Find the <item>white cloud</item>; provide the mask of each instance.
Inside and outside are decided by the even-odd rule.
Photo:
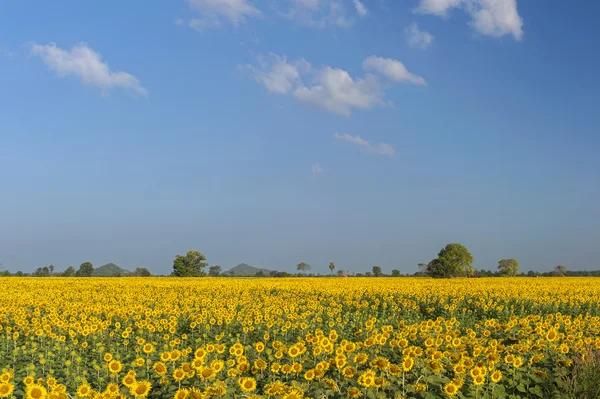
[[[425,79],[423,77],[410,73],[402,63],[396,60],[373,56],[369,56],[363,63],[363,69],[380,73],[388,78],[397,82],[408,82],[417,85],[426,85]]]
[[[294,92],[294,96],[299,100],[325,109],[333,113],[345,115],[350,115],[353,108],[369,109],[377,105],[381,105],[385,104],[385,93],[378,79],[373,75],[367,75],[363,78],[357,79],[352,78],[348,72],[344,70],[326,66],[317,73],[314,84],[308,87],[303,85],[298,87]]]
[[[418,12],[437,15],[438,16],[447,17],[450,9],[457,8],[463,8],[472,18],[471,25],[480,33],[494,37],[500,37],[510,33],[517,40],[521,40],[523,35],[523,19],[518,15],[517,4],[517,0],[421,0],[420,5],[414,10]]]
[[[312,167],[312,174],[313,176],[317,176],[321,174],[324,170],[323,169],[318,162],[315,162]]]
[[[364,17],[368,14],[368,10],[360,0],[353,0],[353,3],[359,16]]]
[[[447,16],[450,9],[454,8],[459,7],[464,0],[422,0],[416,10],[419,12],[432,14],[440,16]]]
[[[336,139],[354,144],[359,146],[365,149],[369,152],[374,154],[388,156],[392,157],[395,156],[396,151],[391,145],[384,143],[376,143],[374,144],[370,143],[359,136],[353,136],[346,133],[342,134],[338,133],[334,133],[333,135]]]
[[[301,60],[291,63],[284,57],[271,53],[267,58],[259,57],[258,62],[259,68],[249,65],[243,67],[251,70],[255,79],[265,87],[270,93],[279,94],[289,94],[300,80],[300,73],[310,70],[310,64],[304,60]]]
[[[378,106],[383,106],[390,103],[386,99],[384,86],[377,75],[369,73],[360,78],[354,78],[346,70],[325,65],[320,68],[314,68],[306,60],[288,61],[286,57],[271,54],[267,57],[258,57],[258,66],[246,65],[237,68],[251,71],[254,79],[263,85],[268,92],[282,95],[291,94],[298,100],[337,114],[348,115],[355,109],[368,109]],[[376,71],[396,82],[406,81],[416,84],[425,84],[424,78],[409,73],[399,61],[374,57],[369,57],[362,66],[366,69]]]
[[[342,27],[347,27],[352,25],[355,21],[348,15],[348,11],[341,0],[289,0],[286,2],[291,4],[287,11],[279,11],[278,14],[282,17],[297,21],[299,24],[316,28],[323,28],[330,25]]]
[[[129,73],[117,71],[111,71],[107,63],[103,62],[99,53],[90,48],[84,43],[77,44],[70,50],[64,50],[58,47],[53,43],[46,45],[33,44],[30,54],[39,56],[46,65],[60,77],[71,76],[76,76],[85,84],[98,87],[105,91],[114,88],[122,88],[131,90],[142,95],[147,95],[148,91],[140,84],[139,80]]]
[[[209,28],[220,27],[223,19],[227,20],[236,27],[245,22],[247,18],[261,16],[261,11],[254,6],[250,0],[187,0],[187,2],[192,9],[200,13],[200,17],[191,19],[188,23],[189,26],[198,30]]]
[[[424,49],[430,45],[435,37],[431,33],[424,31],[420,30],[417,23],[413,23],[405,28],[405,34],[407,42],[410,47],[416,47]]]

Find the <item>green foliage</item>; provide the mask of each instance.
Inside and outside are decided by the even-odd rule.
[[[566,267],[562,265],[559,265],[555,267],[554,271],[554,275],[559,276],[565,276],[567,272],[567,268]]]
[[[440,251],[437,258],[431,261],[427,266],[427,274],[433,277],[454,277],[464,275],[472,275],[474,271],[472,264],[473,264],[474,258],[463,244],[456,243],[449,244]]]
[[[311,265],[305,262],[302,262],[297,265],[297,270],[305,272],[311,269]]]
[[[561,393],[560,398],[579,399],[595,399],[600,398],[600,350],[589,346],[586,353],[584,353],[584,357],[575,357],[572,369],[559,369],[556,381]]]
[[[391,275],[394,277],[399,277],[400,275],[400,271],[396,269],[393,269]]]
[[[372,272],[375,277],[380,277],[382,274],[382,268],[379,266],[373,266],[372,268]]]
[[[219,276],[222,270],[221,271],[221,266],[217,265],[215,265],[209,267],[209,276],[215,277]]]
[[[512,259],[503,259],[498,262],[498,269],[505,275],[511,276],[515,276],[519,274],[519,263],[517,260],[510,258]]]
[[[150,277],[151,275],[150,271],[147,268],[139,267],[135,269],[135,271],[130,274],[131,276],[138,277]]]
[[[243,263],[222,273],[222,275],[239,276],[254,276],[260,271],[264,272],[267,276],[273,271],[266,269],[260,268]]]
[[[173,263],[173,275],[177,277],[199,277],[205,275],[204,269],[207,265],[206,258],[201,252],[194,250],[189,250],[185,256],[179,255],[176,256]]]
[[[115,277],[126,276],[130,274],[129,270],[124,269],[113,263],[109,263],[93,270],[92,275],[94,277]]]
[[[335,264],[332,262],[330,262],[329,267],[331,273],[333,274],[333,272],[335,268]]]
[[[76,273],[77,278],[78,277],[91,277],[94,271],[94,268],[91,262],[85,262],[80,265],[79,269]]]
[[[73,266],[69,266],[61,275],[63,277],[74,277],[76,272],[74,267]]]

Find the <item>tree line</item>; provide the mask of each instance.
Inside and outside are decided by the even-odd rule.
[[[488,270],[475,270],[473,266],[474,258],[464,245],[457,243],[451,243],[442,248],[436,258],[427,263],[418,263],[418,272],[411,274],[402,274],[399,269],[393,269],[390,274],[385,274],[380,266],[373,266],[371,271],[363,273],[353,273],[340,269],[336,270],[336,266],[334,262],[329,263],[330,276],[347,277],[381,277],[385,276],[398,277],[421,277],[425,276],[437,278],[468,277],[490,277],[513,276],[541,277],[560,276],[600,276],[600,270],[592,271],[570,271],[563,265],[556,266],[553,270],[543,273],[535,271],[521,272],[519,263],[516,259],[510,258],[499,260],[496,271]],[[184,255],[176,255],[173,264],[172,277],[202,277],[207,276],[216,277],[223,276],[235,277],[235,274],[224,275],[219,265],[209,266],[204,254],[196,250],[190,250]],[[6,270],[0,270],[0,276],[67,277],[94,277],[94,267],[91,262],[83,262],[77,270],[72,266],[61,272],[56,272],[53,265],[38,267],[33,273],[29,274],[19,271],[13,274]],[[262,271],[256,272],[255,277],[322,277],[322,275],[309,273],[312,268],[310,264],[301,261],[296,267],[297,273],[292,273],[277,271],[272,271],[268,274]],[[132,272],[120,273],[120,277],[148,277],[152,275],[147,268],[139,267]],[[208,272],[204,271],[208,266]]]

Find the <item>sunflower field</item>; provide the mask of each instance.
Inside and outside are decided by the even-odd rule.
[[[425,278],[299,278],[282,279],[206,278],[1,278],[0,283],[0,398],[54,399],[77,398],[271,398],[275,399],[322,398],[549,398],[566,389],[570,376],[600,351],[600,279],[588,278],[505,278],[436,280]]]

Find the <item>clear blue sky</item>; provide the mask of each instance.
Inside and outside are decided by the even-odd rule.
[[[0,262],[14,272],[54,264],[58,270],[90,260],[97,266],[111,261],[129,269],[142,265],[155,273],[170,273],[174,255],[195,248],[205,253],[210,263],[229,268],[241,262],[291,272],[301,260],[312,264],[314,271],[326,272],[331,260],[341,269],[364,272],[374,265],[413,273],[417,263],[429,261],[448,242],[462,242],[473,252],[476,268],[495,269],[500,258],[517,257],[522,269],[548,270],[561,263],[572,269],[596,269],[600,251],[599,62],[600,2],[488,0],[216,0],[49,2],[23,0],[0,2]]]

